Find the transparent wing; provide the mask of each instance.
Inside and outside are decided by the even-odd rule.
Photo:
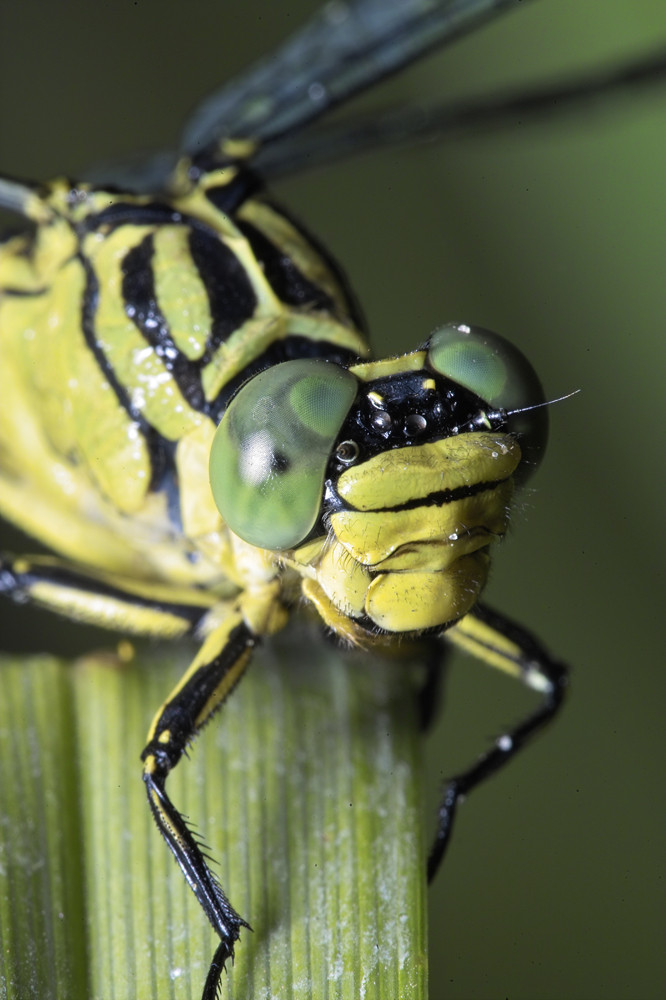
[[[259,149],[253,161],[263,177],[273,178],[310,169],[371,150],[436,140],[471,131],[481,132],[539,121],[553,122],[553,116],[585,110],[595,100],[632,93],[640,87],[666,84],[666,49],[662,48],[620,65],[605,66],[574,77],[535,84],[531,89],[510,90],[431,106],[405,105],[377,114],[363,116],[331,125],[320,125],[282,138]]]
[[[290,134],[417,59],[429,50],[453,40],[491,18],[518,5],[519,0],[352,0],[348,3],[332,0],[272,54],[214,93],[195,110],[183,133],[180,150],[191,155],[224,138],[249,138],[265,144],[281,135]]]

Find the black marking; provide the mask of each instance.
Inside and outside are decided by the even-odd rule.
[[[229,183],[224,183],[208,188],[205,192],[207,198],[216,209],[224,214],[229,216],[236,212],[244,202],[262,188],[262,180],[252,171],[241,165],[238,172]]]
[[[164,451],[167,461],[161,479],[153,483],[153,492],[162,494],[166,503],[166,510],[169,521],[175,533],[179,535],[184,535],[181,505],[181,498],[176,461],[177,441],[172,441],[162,438]],[[196,558],[193,553],[184,552],[189,562],[194,562]]]
[[[171,335],[169,325],[157,302],[152,264],[154,253],[154,236],[150,234],[126,254],[122,263],[122,291],[126,313],[163,363],[165,368],[172,376],[188,405],[196,411],[205,412],[207,407],[200,376],[201,360],[193,362],[177,347]]]
[[[378,507],[373,507],[371,511],[360,510],[347,501],[340,498],[334,486],[327,481],[325,491],[325,503],[327,516],[334,512],[341,511],[356,511],[360,513],[390,513],[432,506],[441,507],[449,503],[468,498],[481,493],[493,491],[510,477],[492,481],[486,481],[433,492],[419,496],[392,506]]]
[[[483,429],[491,431],[507,431],[507,420],[503,411],[488,412],[488,406],[480,397],[445,376],[435,373],[407,370],[364,383],[364,392],[359,393],[343,424],[337,441],[354,440],[359,447],[359,461],[363,461],[382,452],[432,442],[463,433],[479,431],[479,415],[487,413],[487,422]],[[328,475],[333,479],[336,474],[335,464],[329,464]],[[383,410],[377,411],[376,401],[380,397]],[[382,415],[382,420],[377,420],[379,411]],[[424,373],[430,385],[424,382]]]
[[[212,326],[207,345],[207,352],[213,352],[236,330],[253,315],[257,302],[254,290],[242,264],[228,246],[213,232],[200,228],[189,231],[189,249],[207,293],[212,320]]]
[[[51,286],[44,286],[37,289],[23,289],[4,286],[0,288],[1,295],[8,298],[39,298],[51,292]]]
[[[359,303],[349,283],[344,271],[325,246],[299,221],[294,218],[291,213],[267,198],[266,203],[275,211],[287,220],[322,260],[342,291],[349,318],[356,329],[361,333],[367,335],[368,331],[367,325]]]
[[[119,381],[114,370],[97,338],[95,330],[95,318],[99,302],[99,282],[90,261],[81,253],[77,256],[85,274],[85,285],[82,298],[81,311],[81,326],[85,341],[102,374],[112,389],[119,403],[137,427],[147,446],[151,468],[150,491],[161,480],[168,463],[164,439],[148,422],[143,414],[134,406],[124,385]]]
[[[165,705],[155,731],[155,735],[142,754],[142,759],[157,751],[167,753],[171,767],[176,763],[196,729],[195,724],[209,701],[212,693],[223,681],[226,675],[238,662],[245,652],[257,642],[254,633],[242,622],[231,631],[221,652],[209,662],[202,665],[177,692],[173,699]],[[157,740],[158,734],[166,730],[172,735],[168,744],[161,743]]]
[[[248,241],[256,258],[262,266],[265,277],[278,298],[289,305],[324,311],[335,315],[335,304],[329,295],[322,289],[306,278],[287,254],[272,242],[254,224],[238,219],[236,224]]]
[[[136,226],[176,224],[184,222],[184,216],[167,202],[153,202],[144,204],[129,201],[125,202],[116,202],[96,213],[86,216],[77,228],[81,235],[103,228],[112,231],[124,225]],[[97,191],[93,192],[96,196],[105,193],[107,189],[101,192]],[[113,195],[113,191],[109,189],[109,193]]]

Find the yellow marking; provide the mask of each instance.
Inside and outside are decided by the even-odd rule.
[[[447,570],[439,573],[425,572],[408,572],[381,574],[374,579],[369,588],[366,603],[367,614],[378,625],[392,632],[418,631],[432,627],[443,626],[467,613],[475,603],[486,581],[489,562],[487,552],[480,551],[460,558]]]
[[[379,408],[383,408],[384,404],[384,397],[380,393],[375,391],[372,391],[367,394],[367,397],[371,404]]]
[[[91,570],[89,574],[84,569],[85,578],[89,577],[91,585],[101,583],[120,592],[116,600],[126,599],[129,604],[136,597],[161,604],[179,604],[204,610],[215,606],[218,600],[214,593],[202,591],[189,586],[181,586],[112,573]],[[71,566],[56,558],[48,556],[37,556],[33,558],[18,557],[13,564],[16,570],[22,572],[34,572],[37,576],[43,568],[56,572],[60,570],[65,574],[71,571]],[[71,589],[83,593],[87,593],[82,582]],[[56,585],[64,591],[71,587],[66,581]]]
[[[364,614],[366,594],[371,581],[369,571],[350,556],[349,552],[338,542],[328,548],[316,568],[316,580],[336,608],[347,616],[358,617]]]
[[[244,138],[238,139],[226,139],[220,144],[222,152],[231,158],[240,159],[248,159],[252,157],[258,148],[259,143],[255,140]]]
[[[119,227],[101,241],[97,232],[90,233],[83,242],[84,251],[100,278],[99,297],[95,319],[96,334],[103,347],[104,355],[128,393],[132,403],[162,435],[173,441],[204,420],[203,415],[190,407],[168,368],[168,361],[146,340],[125,307],[122,289],[123,275],[119,263],[127,253],[141,244],[146,237],[156,236],[156,226],[130,224]],[[168,322],[180,330],[180,340],[185,336],[183,329],[189,322],[187,314],[193,292],[188,281],[184,281],[185,301],[179,298],[173,284],[164,289],[164,272],[170,261],[164,259],[169,245],[174,254],[171,269],[179,268],[179,247],[181,257],[186,251],[179,243],[179,232],[170,233],[171,227],[164,226],[155,247],[153,266],[158,268],[158,290],[163,292],[165,301],[158,300],[159,307],[165,314]],[[122,465],[115,470],[119,481],[123,470]],[[200,317],[197,311],[192,318],[193,326]]]
[[[425,351],[417,351],[402,356],[376,361],[366,362],[350,366],[350,372],[363,381],[371,381],[409,371],[417,371],[423,369],[427,356]]]
[[[164,226],[158,227],[154,234],[154,254],[151,264],[154,276],[156,299],[168,322],[171,335],[176,345],[188,359],[196,360],[204,353],[212,325],[208,296],[189,248],[189,228],[181,225]]]
[[[468,615],[449,629],[444,637],[477,659],[517,679],[522,679],[524,673],[520,663],[524,656],[519,646],[502,634],[472,614]]]
[[[345,640],[354,646],[361,648],[369,648],[375,643],[369,633],[336,607],[316,580],[306,578],[303,582],[302,588],[305,598],[312,602],[324,623],[335,632],[337,636]]]
[[[195,720],[195,727],[199,729],[203,725],[213,712],[226,698],[237,683],[248,664],[252,651],[248,649],[242,655],[228,671],[218,686],[214,691]]]
[[[438,492],[505,480],[514,472],[520,461],[521,451],[515,440],[507,435],[473,432],[446,438],[429,444],[400,448],[378,454],[359,465],[345,470],[339,477],[337,487],[342,498],[358,511],[380,510],[400,505]]]
[[[422,385],[424,391],[434,391],[436,388],[436,381],[432,378],[424,378]]]
[[[404,559],[414,543],[438,543],[443,563],[450,562],[465,551],[470,535],[484,535],[486,544],[507,531],[508,509],[513,487],[509,480],[471,496],[438,505],[425,505],[396,511],[342,512],[332,514],[331,525],[336,537],[352,556],[364,565],[385,567],[381,564],[396,552]]]
[[[221,534],[223,523],[214,501],[210,486],[208,469],[211,446],[215,431],[215,426],[211,420],[206,419],[200,426],[190,431],[178,441],[176,452],[176,463],[180,488],[179,502],[184,534],[191,539],[216,533],[219,535],[216,556],[221,563],[229,560],[229,544],[227,538]]]
[[[284,318],[276,304],[276,315],[255,315],[240,326],[220,344],[210,361],[202,370],[201,376],[204,393],[207,400],[213,399],[230,380],[243,372],[246,366],[258,355],[284,336]]]
[[[307,566],[313,563],[322,551],[326,541],[325,537],[318,537],[292,551],[289,557],[282,555],[280,558],[280,564],[286,566],[297,567],[299,571],[301,566]]]
[[[40,225],[48,224],[53,219],[53,211],[45,201],[32,191],[26,198],[21,209],[27,217]]]
[[[158,738],[158,742],[164,744],[168,744],[171,739],[171,734],[170,730],[165,730],[160,733]]]
[[[167,822],[165,822],[166,817],[163,809],[162,804],[160,797],[157,792],[153,789],[151,792],[151,797],[154,805],[157,811],[161,817],[165,825],[170,828],[170,824]]]

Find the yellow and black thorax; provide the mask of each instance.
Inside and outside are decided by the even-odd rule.
[[[37,223],[33,232],[8,239],[0,247],[0,394],[4,404],[0,446],[7,483],[9,516],[58,551],[108,570],[209,585],[230,572],[227,538],[208,486],[208,457],[214,431],[231,395],[252,375],[292,358],[327,358],[342,365],[368,354],[357,309],[336,264],[298,225],[262,196],[256,177],[239,161],[202,173],[183,160],[168,196],[142,195],[59,181],[35,189],[24,211]],[[47,495],[50,517],[33,513],[33,503]],[[96,533],[80,528],[80,514],[97,525]]]

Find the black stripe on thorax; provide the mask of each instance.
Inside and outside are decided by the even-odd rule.
[[[263,188],[263,182],[256,174],[245,166],[240,163],[238,172],[229,183],[220,183],[205,190],[206,197],[217,210],[229,216],[233,216],[243,203]],[[219,168],[219,163],[211,165],[211,171]],[[201,172],[211,172],[203,170]]]
[[[212,323],[205,354],[201,361],[204,365],[221,344],[248,319],[253,315],[257,304],[257,298],[251,283],[242,264],[230,248],[215,233],[200,227],[191,227],[189,235],[189,249],[208,297]]]
[[[189,406],[198,411],[205,411],[206,405],[200,374],[201,361],[191,361],[178,348],[171,335],[168,323],[157,302],[152,264],[154,253],[154,237],[151,233],[126,254],[122,263],[122,290],[125,312],[155,352],[173,378]]]
[[[207,294],[211,319],[211,328],[203,354],[197,359],[189,359],[175,344],[168,321],[157,300],[153,262],[155,248],[153,234],[148,235],[125,255],[122,264],[122,289],[125,311],[145,339],[154,349],[173,378],[187,402],[195,410],[209,414],[210,407],[205,398],[200,372],[210,361],[221,344],[253,315],[258,300],[242,265],[231,249],[214,234],[202,227],[189,229],[188,242],[192,258]]]
[[[249,243],[256,258],[263,267],[264,275],[278,298],[289,305],[325,311],[331,314],[335,314],[335,305],[330,296],[322,289],[305,277],[288,254],[273,243],[258,229],[252,223],[242,220],[236,220],[236,224]]]
[[[294,217],[291,212],[269,198],[265,198],[266,204],[290,223],[324,263],[326,267],[342,290],[353,326],[363,334],[368,334],[368,327],[360,305],[345,273],[341,266],[321,241],[299,220]]]
[[[167,443],[157,431],[150,425],[141,411],[135,407],[125,387],[119,380],[96,335],[95,319],[99,301],[99,282],[91,263],[83,254],[79,254],[79,259],[85,275],[85,284],[82,298],[81,325],[86,343],[102,374],[112,389],[118,401],[129,417],[136,425],[146,444],[151,465],[151,477],[149,489],[155,489],[163,477],[169,458],[167,451]]]
[[[111,232],[123,225],[146,226],[177,224],[182,223],[184,219],[183,215],[166,202],[154,202],[146,204],[139,204],[130,201],[126,202],[119,201],[111,204],[97,213],[92,213],[79,223],[74,225],[81,238],[87,233],[94,232],[104,228]]]

